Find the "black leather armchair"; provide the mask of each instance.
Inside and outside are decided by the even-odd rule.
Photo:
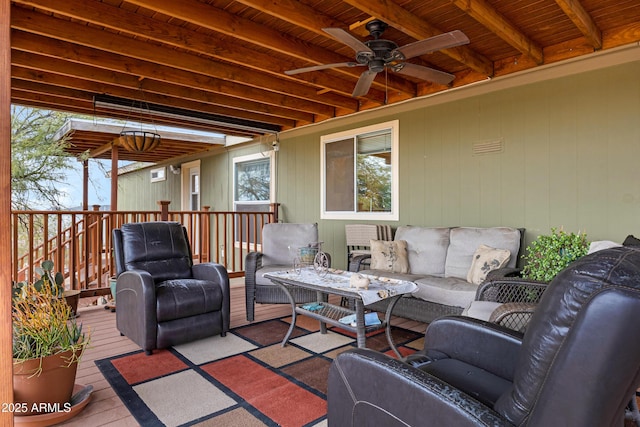
[[[328,392],[328,416],[329,426],[503,426],[622,426],[628,401],[640,384],[640,331],[638,324],[640,309],[640,249],[614,248],[587,255],[572,264],[555,278],[544,293],[524,335],[497,325],[466,317],[443,317],[430,324],[425,335],[425,348],[403,362],[370,350],[360,349],[343,353],[335,359],[330,369]]]
[[[153,350],[204,338],[218,334],[224,336],[229,329],[230,317],[230,298],[228,273],[221,264],[205,263],[193,265],[190,247],[185,228],[177,222],[147,222],[124,224],[120,229],[113,229],[113,241],[117,272],[116,293],[117,306],[116,319],[118,330],[137,344],[149,355]]]

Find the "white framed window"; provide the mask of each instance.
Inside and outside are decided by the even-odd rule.
[[[150,182],[158,182],[166,180],[166,167],[161,167],[159,168],[155,168],[150,170]]]
[[[275,201],[275,151],[267,152],[233,158],[233,182],[234,212],[269,212],[273,201]],[[261,236],[255,236],[255,224],[244,215],[236,215],[236,227],[234,234],[237,247],[242,242],[242,246],[253,244]]]
[[[321,136],[321,219],[395,220],[399,220],[399,175],[398,171],[399,145],[399,120],[387,122],[352,130]]]
[[[181,164],[181,206],[183,211],[195,211],[200,210],[200,160],[190,162]]]

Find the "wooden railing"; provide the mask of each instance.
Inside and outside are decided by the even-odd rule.
[[[231,277],[244,275],[244,258],[249,251],[260,250],[262,230],[264,224],[277,221],[277,204],[272,204],[270,212],[240,212],[232,211],[216,212],[205,209],[201,211],[168,211],[169,202],[160,201],[160,211],[100,211],[97,206],[90,211],[12,211],[12,278],[16,281],[32,281],[36,277],[35,268],[48,259],[54,261],[55,269],[62,272],[67,280],[67,288],[81,290],[88,295],[94,290],[108,290],[108,279],[115,274],[115,266],[112,254],[112,230],[130,222],[163,221],[177,221],[185,225],[191,245],[194,263],[215,262],[225,265]]]

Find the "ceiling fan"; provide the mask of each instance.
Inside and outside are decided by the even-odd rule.
[[[367,23],[366,27],[373,39],[363,42],[341,28],[325,28],[322,30],[356,51],[356,62],[346,62],[320,65],[285,71],[288,76],[306,72],[322,70],[330,68],[367,66],[367,70],[361,74],[352,94],[353,97],[363,96],[367,94],[376,75],[387,68],[394,72],[444,85],[449,83],[456,77],[452,74],[407,62],[405,60],[439,50],[453,47],[469,43],[467,36],[462,32],[457,30],[415,42],[399,47],[395,42],[380,38],[382,34],[389,25],[377,19]]]

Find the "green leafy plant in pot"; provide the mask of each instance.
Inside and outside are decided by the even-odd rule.
[[[52,274],[52,267],[47,269],[41,280],[31,284],[23,282],[14,285],[12,304],[14,404],[16,415],[30,415],[51,412],[68,412],[74,387],[77,365],[85,348],[89,345],[90,334],[83,332],[82,325],[78,323],[72,309],[62,296],[57,278],[59,273]]]
[[[546,282],[550,281],[562,270],[575,260],[587,254],[589,247],[589,242],[586,237],[586,233],[568,233],[561,229],[551,228],[551,235],[541,235],[527,247],[525,255],[522,256],[526,263],[522,271],[521,276],[527,279]]]

